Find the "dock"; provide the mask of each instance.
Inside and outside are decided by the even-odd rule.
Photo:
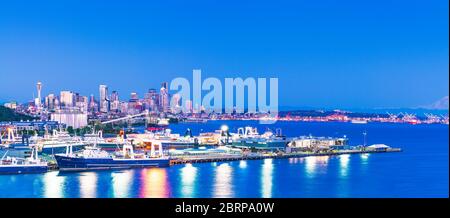
[[[380,153],[384,153],[399,152],[403,151],[399,148],[390,148],[386,150],[348,150],[325,152],[318,153],[308,152],[301,152],[278,154],[272,154],[252,153],[248,155],[234,154],[208,155],[187,156],[181,157],[177,157],[170,160],[170,165],[190,164],[195,163],[227,162],[232,161],[251,160],[274,159],[300,158],[304,157],[317,156],[334,156],[348,154],[359,154]],[[55,161],[49,160],[48,171],[55,171],[59,170],[57,165]]]
[[[376,150],[352,150],[338,151],[318,153],[308,153],[304,152],[281,154],[267,155],[263,154],[253,155],[216,155],[212,156],[212,155],[205,156],[199,157],[201,156],[185,157],[175,158],[171,160],[171,165],[183,164],[194,163],[222,162],[232,161],[249,160],[273,159],[292,158],[297,158],[313,156],[331,156],[349,154],[354,154],[377,153],[382,153],[399,152],[403,151],[399,148],[390,148],[390,149],[378,151]]]

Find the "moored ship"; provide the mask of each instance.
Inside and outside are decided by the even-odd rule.
[[[231,145],[235,147],[245,148],[266,149],[272,150],[275,149],[284,149],[289,141],[282,135],[280,129],[275,135],[272,131],[267,131],[263,134],[259,134],[256,128],[248,127],[244,128],[239,128],[237,134],[233,134],[232,141]]]
[[[140,141],[145,144],[151,141],[159,141],[164,148],[169,149],[181,149],[197,147],[199,144],[198,138],[194,137],[191,130],[187,129],[183,137],[179,134],[173,134],[170,129],[166,129],[162,131],[148,131],[144,134],[136,135],[135,137],[136,141]]]
[[[92,170],[115,169],[141,168],[152,167],[165,167],[170,165],[170,159],[163,154],[162,146],[159,146],[159,150],[156,154],[153,149],[150,155],[146,153],[134,153],[133,146],[131,143],[125,142],[121,151],[111,154],[94,145],[95,146],[87,146],[82,152],[73,152],[71,147],[69,145],[65,154],[56,154],[55,158],[58,166],[61,171],[77,171]]]
[[[38,158],[38,152],[36,147],[34,146],[31,151],[31,156],[27,158],[9,157],[6,152],[0,160],[0,174],[14,174],[35,173],[43,173],[48,171],[48,163]]]
[[[39,138],[36,142],[37,146],[38,146],[38,150],[40,153],[52,155],[59,153],[64,153],[68,144],[72,146],[74,151],[83,149],[86,144],[84,143],[80,137],[76,136],[71,136],[67,131],[60,129],[59,131],[54,129],[52,134],[45,134],[43,138]]]
[[[107,139],[103,137],[103,135],[102,131],[98,131],[98,132],[93,131],[93,132],[89,134],[85,134],[83,138],[83,142],[86,144],[97,144],[95,145],[103,150],[110,151],[112,151],[122,148],[123,144],[122,142],[118,142],[120,141],[113,138],[109,138]]]

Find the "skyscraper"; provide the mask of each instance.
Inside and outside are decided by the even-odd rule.
[[[99,102],[100,112],[106,113],[109,112],[110,107],[109,103],[108,94],[108,87],[105,85],[100,85],[99,88],[100,97]]]
[[[82,96],[78,94],[77,94],[75,106],[83,112],[87,112],[88,110],[88,97],[86,96]]]
[[[38,109],[39,112],[42,108],[42,100],[41,96],[42,84],[41,82],[37,82],[36,87],[37,87],[37,91],[38,95],[36,103],[37,103],[36,105]]]
[[[185,103],[185,113],[192,113],[193,111],[193,104],[192,100],[186,100]]]
[[[89,111],[89,112],[93,113],[98,111],[98,104],[96,103],[94,95],[91,94],[90,96],[88,109]]]
[[[160,90],[160,97],[159,101],[160,105],[160,111],[165,112],[169,112],[170,108],[169,95],[167,87],[168,87],[168,83],[167,82],[163,82],[165,83],[162,83],[162,86]]]
[[[110,99],[111,102],[118,101],[119,101],[119,96],[117,91],[112,91]]]
[[[110,107],[111,111],[113,111],[118,112],[120,108],[119,108],[120,106],[119,95],[117,91],[112,91],[110,99]]]
[[[180,94],[174,94],[171,99],[171,105],[170,103],[171,112],[174,114],[181,112],[181,108],[182,110],[180,103],[181,98]]]
[[[168,90],[168,82],[163,82],[161,85],[161,87],[167,90]]]
[[[70,108],[74,106],[75,102],[75,96],[73,92],[69,91],[61,91],[60,94],[60,101],[61,107]]]
[[[50,110],[56,109],[55,108],[55,104],[56,96],[53,94],[49,94],[45,99],[45,107]]]
[[[149,110],[154,112],[158,111],[159,105],[159,95],[156,89],[149,89],[147,94],[145,98],[148,103],[148,108]]]
[[[130,114],[135,114],[139,113],[143,110],[143,106],[141,101],[140,103],[137,93],[133,92],[130,94],[130,98],[128,104],[128,109],[127,113]]]

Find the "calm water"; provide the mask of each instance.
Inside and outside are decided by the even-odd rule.
[[[449,127],[445,125],[415,125],[370,123],[365,125],[345,123],[309,123],[279,122],[270,128],[281,127],[285,135],[346,136],[350,138],[350,144],[354,145],[363,143],[362,131],[367,131],[368,144],[381,143],[403,148],[404,152],[366,155],[346,155],[331,157],[316,157],[246,161],[184,165],[179,165],[168,168],[70,173],[49,172],[45,174],[27,175],[0,175],[0,197],[448,197],[449,176],[448,169]],[[258,126],[261,133],[267,126],[248,121],[238,121],[218,122],[214,121],[207,124],[181,124],[170,126],[174,131],[183,134],[188,126],[196,133],[218,129],[226,122],[232,131],[241,126],[247,125]]]

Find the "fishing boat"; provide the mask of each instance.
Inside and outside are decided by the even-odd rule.
[[[109,153],[96,146],[86,146],[84,150],[77,152],[73,152],[72,146],[68,146],[65,154],[56,154],[55,158],[58,166],[61,171],[75,171],[94,170],[117,169],[142,168],[151,167],[165,167],[170,165],[170,159],[163,154],[162,146],[159,146],[159,151],[155,152],[153,148],[151,154],[143,153],[134,153],[133,145],[129,142],[125,142],[121,149],[123,150],[113,153]]]
[[[23,158],[6,156],[8,152],[5,153],[0,160],[0,174],[12,174],[35,173],[42,173],[48,171],[48,163],[38,158],[38,152],[36,146],[33,146],[32,149],[31,156],[27,158]]]

